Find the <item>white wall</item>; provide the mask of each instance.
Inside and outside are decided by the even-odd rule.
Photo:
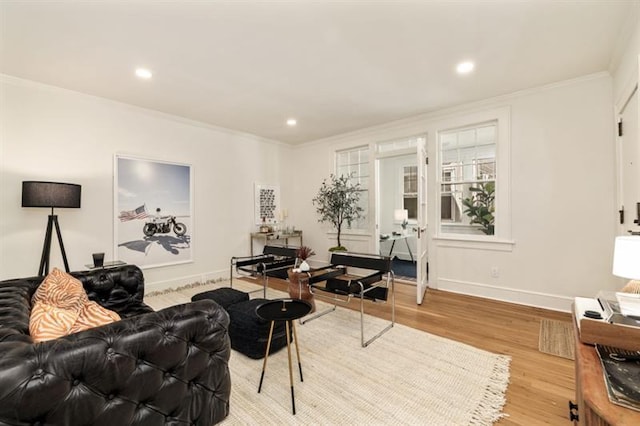
[[[256,230],[253,214],[254,182],[279,185],[286,170],[282,163],[290,148],[282,144],[247,135],[203,125],[178,118],[74,92],[2,75],[0,98],[0,119],[2,131],[0,142],[0,279],[37,275],[48,213],[46,209],[21,208],[21,181],[26,180],[49,180],[82,184],[82,209],[56,209],[71,270],[85,269],[83,265],[92,262],[91,253],[104,251],[108,260],[113,259],[113,166],[114,154],[120,153],[190,164],[194,167],[195,190],[194,199],[193,262],[176,266],[146,269],[145,276],[151,290],[221,276],[228,277],[230,256],[249,254],[249,232]],[[53,266],[63,267],[57,244],[53,241],[51,257]],[[283,205],[287,202],[287,191],[281,193]]]
[[[611,72],[613,79],[613,99],[616,104],[622,103],[628,98],[630,89],[638,83],[638,56],[640,53],[640,26],[638,22],[640,5],[636,4],[633,15],[631,14],[622,29],[621,42],[617,45],[614,54],[615,60]]]
[[[634,14],[629,15],[628,23],[623,32],[626,36],[626,40],[618,44],[617,49],[618,56],[612,65],[613,95],[614,104],[612,111],[616,120],[620,117],[622,112],[638,84],[639,74],[640,40],[639,6],[637,3]],[[622,177],[621,168],[624,164],[629,162],[628,158],[624,159],[620,158],[622,138],[617,138],[617,177],[618,183],[616,195],[616,209],[625,204],[622,195],[622,187],[629,187],[626,182],[619,182]],[[619,225],[617,233],[625,235],[630,227],[631,220],[629,216],[633,217],[633,213],[627,207],[625,214],[627,218],[624,225]],[[628,280],[621,278],[617,278],[617,288],[622,287]],[[632,182],[630,187],[637,187],[637,182]],[[640,102],[637,95],[635,97],[636,102]],[[640,117],[635,117],[637,123]],[[635,142],[640,144],[640,139]]]
[[[229,257],[249,252],[248,233],[256,228],[253,223],[253,182],[282,184],[282,205],[289,208],[289,223],[304,230],[304,241],[318,253],[314,261],[327,259],[326,250],[334,244],[326,226],[319,224],[311,201],[321,183],[333,170],[333,151],[434,131],[432,124],[442,117],[508,105],[511,109],[512,163],[512,236],[514,243],[510,251],[449,247],[435,241],[430,248],[432,286],[483,296],[558,309],[568,309],[573,296],[593,296],[599,289],[618,289],[618,282],[610,273],[616,210],[614,200],[612,79],[602,74],[389,124],[292,148],[284,145],[73,92],[3,76],[0,97],[1,138],[0,143],[0,279],[30,275],[37,273],[47,212],[42,209],[20,208],[20,182],[32,179],[69,181],[83,185],[83,209],[58,211],[71,269],[83,269],[93,252],[105,251],[110,259],[113,253],[113,155],[121,153],[192,164],[195,172],[194,263],[145,270],[151,288],[161,288],[227,274]],[[373,229],[364,233],[345,233],[345,244],[353,251],[374,251],[377,234]],[[61,261],[55,241],[52,262],[60,267]],[[499,278],[490,277],[490,267],[499,268]],[[371,194],[370,206],[375,205],[375,195]]]
[[[508,252],[450,248],[438,251],[438,286],[446,288],[530,304],[569,310],[571,298],[577,296],[594,296],[600,289],[616,289],[611,268],[615,218],[613,157],[614,153],[613,122],[611,112],[611,79],[604,76],[516,96],[507,102],[511,108],[511,156],[512,228],[513,250]],[[499,278],[492,278],[490,272],[492,267],[498,267]]]
[[[304,218],[305,242],[321,252],[331,245],[322,229],[314,225],[315,213],[310,201],[323,178],[333,172],[333,150],[425,133],[429,134],[431,154],[435,149],[433,124],[442,118],[485,109],[509,106],[511,111],[511,147],[512,237],[514,244],[504,251],[480,245],[459,247],[442,241],[432,243],[430,250],[430,285],[445,289],[521,303],[569,311],[574,296],[594,296],[600,289],[617,289],[617,282],[610,273],[616,214],[614,199],[614,145],[612,107],[612,79],[604,73],[580,79],[498,98],[475,104],[381,126],[308,144],[296,149],[298,172],[306,176],[305,189],[297,192],[294,198],[297,214]],[[376,232],[372,229],[368,236],[355,236],[357,248],[372,251]],[[499,277],[491,277],[491,267],[498,267]],[[430,190],[430,200],[436,199],[433,186]],[[431,238],[435,236],[435,227],[430,227]]]

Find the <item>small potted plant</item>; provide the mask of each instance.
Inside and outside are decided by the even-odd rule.
[[[306,246],[302,246],[297,249],[296,253],[296,257],[301,260],[299,266],[300,271],[305,272],[310,270],[310,265],[305,261],[311,256],[316,254],[310,247]]]

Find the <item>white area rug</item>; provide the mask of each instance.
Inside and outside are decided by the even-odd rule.
[[[290,424],[329,425],[382,425],[395,424],[418,425],[489,425],[501,418],[509,376],[510,357],[494,354],[398,324],[366,348],[360,347],[359,312],[339,307],[335,312],[297,327],[304,382],[301,382],[292,345],[296,415],[292,414],[286,347],[269,357],[261,394],[256,393],[263,361],[251,359],[233,350],[230,363],[232,388],[229,416],[221,425],[286,425]],[[228,285],[221,282],[214,285],[204,285],[144,298],[145,302],[157,310],[171,305],[189,302],[193,294]],[[384,326],[385,321],[368,315],[365,322],[365,338],[375,334]],[[234,280],[234,288],[246,291],[259,288],[251,283]],[[267,298],[289,297],[284,293],[269,289]],[[262,297],[262,293],[253,293],[251,297]],[[326,304],[318,303],[321,311]]]

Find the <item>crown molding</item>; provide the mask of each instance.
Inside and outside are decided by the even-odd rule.
[[[254,140],[259,142],[271,144],[283,147],[290,148],[291,145],[283,142],[266,138],[253,134],[239,131],[206,123],[167,113],[114,100],[52,85],[10,75],[0,73],[0,82],[7,84],[48,91],[69,94],[89,98],[99,103],[133,111],[150,116],[167,120],[186,125],[205,129],[237,137],[241,137]]]
[[[608,71],[602,71],[596,73],[532,88],[530,88],[469,103],[462,104],[405,118],[358,130],[296,145],[294,148],[310,147],[315,145],[344,143],[354,139],[361,139],[374,137],[381,132],[397,130],[413,126],[420,126],[425,127],[431,121],[437,120],[458,114],[472,112],[483,109],[490,108],[495,108],[496,104],[507,103],[514,99],[556,89],[570,86],[594,80],[612,77]],[[416,129],[411,129],[414,134]]]

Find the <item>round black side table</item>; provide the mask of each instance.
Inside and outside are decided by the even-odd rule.
[[[299,299],[276,299],[264,303],[256,308],[256,314],[263,319],[271,322],[267,345],[259,384],[258,393],[260,393],[266,368],[274,327],[276,321],[285,321],[285,326],[287,345],[290,385],[291,389],[292,411],[295,416],[295,404],[291,354],[290,341],[291,335],[290,328],[292,328],[295,345],[300,375],[301,383],[303,380],[297,336],[294,320],[301,318],[311,312],[312,306],[309,302]]]

